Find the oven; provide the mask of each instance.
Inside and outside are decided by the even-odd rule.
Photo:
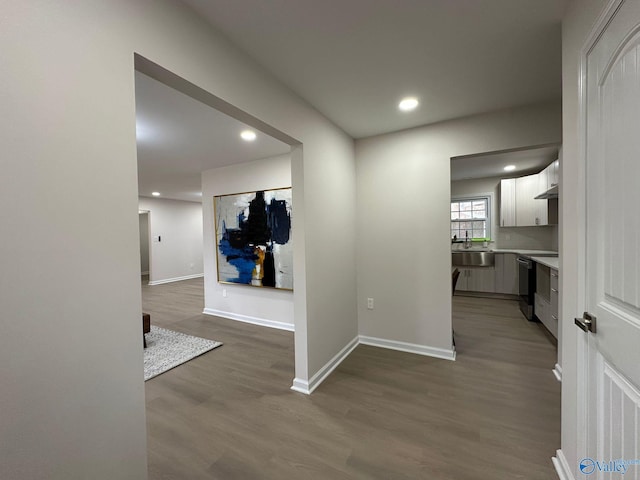
[[[527,319],[531,321],[535,321],[534,312],[534,301],[536,285],[536,273],[535,262],[528,258],[523,256],[517,256],[519,287],[519,299],[520,309]]]

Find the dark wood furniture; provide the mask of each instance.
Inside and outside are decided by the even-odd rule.
[[[458,268],[454,268],[456,269],[452,272],[452,295],[454,295],[458,279],[460,275],[460,272]]]
[[[150,314],[146,313],[142,313],[143,334],[143,347],[145,348],[147,347],[146,342],[145,334],[150,332]]]
[[[460,271],[456,267],[452,273],[452,296],[455,295],[456,286],[460,275]],[[452,341],[454,348],[455,346],[455,332],[452,327]]]

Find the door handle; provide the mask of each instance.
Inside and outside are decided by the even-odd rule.
[[[574,318],[575,325],[585,332],[590,332],[596,334],[596,317],[585,311],[582,318]]]

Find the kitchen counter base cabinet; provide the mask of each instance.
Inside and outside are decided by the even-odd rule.
[[[462,291],[495,293],[495,267],[458,267],[460,271],[460,274],[457,285],[456,290]]]
[[[494,257],[495,259],[495,293],[514,295],[518,295],[519,291],[518,276],[517,255],[513,253],[496,253]]]
[[[552,308],[550,302],[537,293],[535,294],[534,309],[535,315],[538,319],[549,331],[557,340],[558,334],[558,323],[557,319],[552,316],[551,312]]]
[[[559,293],[558,288],[559,280],[558,270],[538,263],[536,267],[537,271],[536,289],[534,307],[534,314],[540,320],[556,339],[558,338],[558,311]]]
[[[558,270],[552,268],[550,271],[550,311],[551,323],[555,325],[556,329],[556,337],[560,340],[558,337],[559,334],[558,329],[559,315],[558,317],[559,307],[559,292],[558,288],[559,284],[559,275]]]

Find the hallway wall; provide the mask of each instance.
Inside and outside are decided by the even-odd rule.
[[[159,198],[139,197],[139,209],[149,211],[149,224],[151,240],[149,245],[150,251],[150,268],[149,285],[155,285],[204,275],[203,254],[203,218],[202,205],[199,203]]]
[[[561,110],[558,101],[459,119],[356,141],[358,208],[358,317],[360,334],[371,338],[372,343],[390,343],[396,347],[447,358],[453,358],[451,328],[450,161],[451,157],[561,142]],[[366,298],[374,298],[374,310],[367,309]]]
[[[149,275],[149,261],[150,257],[149,242],[149,213],[139,213],[140,246],[141,272],[142,275]]]

